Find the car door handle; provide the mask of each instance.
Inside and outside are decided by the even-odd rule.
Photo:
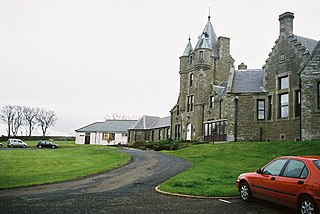
[[[304,184],[304,182],[302,181],[297,181],[297,184]]]
[[[271,177],[271,181],[272,179],[273,181],[277,179],[275,177]]]

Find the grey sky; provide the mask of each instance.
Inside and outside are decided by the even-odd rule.
[[[0,108],[7,104],[45,108],[49,110],[54,110],[59,118],[55,127],[50,130],[52,134],[59,132],[73,135],[75,129],[96,121],[101,121],[106,114],[118,113],[130,115],[141,115],[167,116],[177,100],[179,89],[179,59],[188,41],[189,33],[194,47],[207,21],[209,7],[211,7],[211,21],[217,35],[231,38],[231,54],[235,61],[235,67],[243,61],[250,68],[261,68],[277,38],[279,30],[278,17],[281,13],[288,11],[295,13],[294,26],[294,34],[320,40],[320,0],[218,0],[214,1],[202,0],[163,0],[159,1],[133,0],[0,0]],[[6,134],[5,127],[1,124],[0,135]]]

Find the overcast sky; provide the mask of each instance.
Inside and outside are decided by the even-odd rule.
[[[294,26],[294,34],[320,40],[320,0],[314,0],[200,0],[83,0],[0,0],[0,107],[7,105],[15,105],[45,108],[56,112],[58,119],[56,125],[49,130],[49,134],[74,134],[74,130],[94,122],[103,120],[105,115],[115,113],[140,116],[145,115],[168,117],[170,109],[176,104],[179,91],[179,59],[188,41],[189,33],[194,47],[206,23],[210,6],[211,21],[217,35],[231,38],[231,54],[235,61],[235,66],[243,62],[250,68],[262,68],[279,33],[278,16],[287,11],[295,13]],[[0,128],[0,135],[7,135],[6,130],[3,123]]]

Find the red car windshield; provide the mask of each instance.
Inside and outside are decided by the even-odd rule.
[[[317,167],[320,171],[320,160],[315,160],[314,163]]]

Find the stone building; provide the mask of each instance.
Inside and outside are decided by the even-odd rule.
[[[294,141],[316,139],[320,139],[319,130],[320,125],[319,121],[319,109],[316,105],[319,100],[319,69],[319,57],[316,48],[318,41],[293,34],[293,24],[294,14],[289,11],[279,16],[280,28],[279,36],[262,69],[250,70],[246,69],[233,71],[229,80],[228,99],[229,106],[228,119],[228,140],[241,140],[245,141],[252,140],[268,141],[287,140]]]
[[[305,66],[300,74],[301,82],[301,132],[302,140],[309,140],[320,139],[320,46],[320,42],[318,42]]]
[[[203,31],[194,49],[193,48],[190,39],[180,59],[180,89],[177,104],[171,109],[171,136],[173,139],[196,140],[214,140],[213,137],[222,140],[226,140],[226,132],[225,128],[227,115],[226,114],[226,103],[224,99],[226,90],[227,83],[229,76],[229,72],[233,65],[234,60],[230,55],[230,38],[222,37],[217,38],[216,34],[210,20],[210,15]]]
[[[171,109],[171,137],[175,139],[213,141],[267,141],[288,140],[292,141],[320,139],[320,56],[319,41],[303,37],[293,34],[293,24],[294,14],[289,11],[279,16],[280,34],[262,69],[248,69],[246,65],[241,63],[236,71],[233,65],[234,61],[230,54],[230,39],[225,37],[217,37],[209,18],[207,23],[194,49],[191,44],[190,39],[180,59],[180,89],[177,104]]]

